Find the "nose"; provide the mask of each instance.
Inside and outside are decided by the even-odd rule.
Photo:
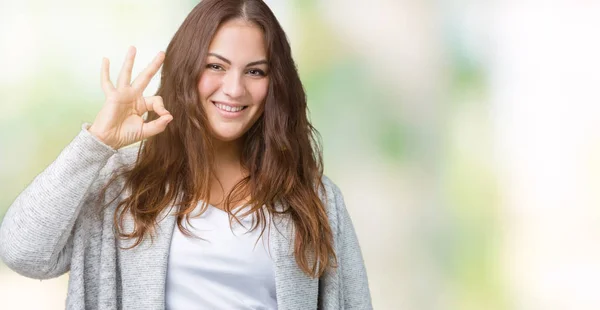
[[[223,78],[222,86],[222,90],[224,94],[232,98],[237,98],[242,97],[245,93],[245,87],[243,79],[240,74],[238,74],[235,70],[231,70],[225,74]]]

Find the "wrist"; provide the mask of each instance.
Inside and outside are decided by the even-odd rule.
[[[92,124],[87,130],[88,132],[101,142],[117,151],[118,147],[109,141],[106,134],[99,130]]]

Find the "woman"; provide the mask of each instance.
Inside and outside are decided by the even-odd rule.
[[[109,79],[109,61],[103,58],[101,78],[106,101],[92,124],[84,124],[80,133],[61,153],[17,198],[6,214],[0,229],[0,256],[9,267],[25,276],[41,279],[56,277],[70,271],[67,309],[316,309],[371,308],[366,272],[355,233],[338,187],[322,174],[321,154],[313,140],[314,130],[307,119],[306,99],[284,32],[267,6],[261,0],[204,0],[193,9],[174,36],[165,53],[160,53],[136,79],[130,80],[136,50],[130,47],[115,86]],[[162,78],[156,96],[143,97],[142,92],[162,65]],[[124,147],[141,141],[138,147]]]

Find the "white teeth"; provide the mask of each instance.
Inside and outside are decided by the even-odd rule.
[[[215,104],[219,109],[224,110],[230,112],[238,112],[240,111],[245,107],[241,106],[237,107],[233,107],[225,105],[219,103],[215,103]]]

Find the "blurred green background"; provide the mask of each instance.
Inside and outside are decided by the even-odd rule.
[[[597,34],[600,6],[590,2],[567,2],[546,6],[540,0],[523,3],[500,1],[416,1],[266,0],[288,34],[308,96],[312,123],[322,134],[326,173],[341,188],[359,237],[367,267],[375,309],[599,309],[600,299],[593,288],[600,284],[600,229],[599,196],[594,186],[600,183],[600,125],[597,91],[600,44]],[[0,0],[0,218],[15,198],[59,153],[79,131],[83,122],[92,122],[103,102],[99,76],[102,56],[110,58],[113,81],[130,44],[139,49],[133,74],[139,72],[159,50],[165,50],[172,36],[197,1],[35,1]],[[68,275],[44,282],[20,277],[0,263],[0,309],[64,309]],[[145,93],[151,96],[158,86],[156,77]]]

